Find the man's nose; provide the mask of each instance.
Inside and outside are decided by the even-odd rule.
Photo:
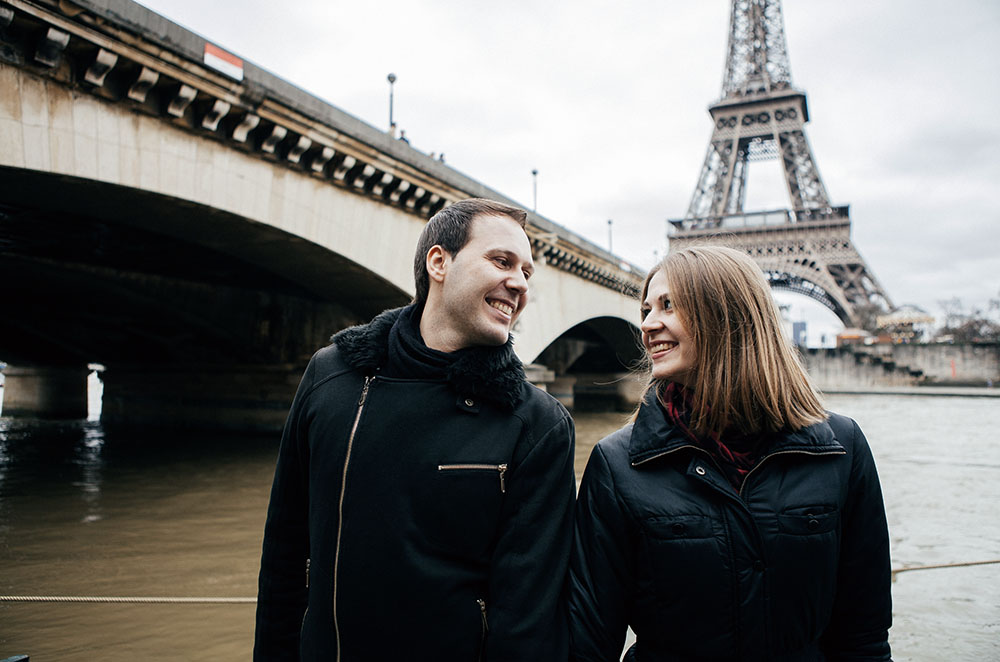
[[[506,284],[507,288],[520,294],[525,294],[528,290],[528,283],[524,273],[518,270],[509,276]]]

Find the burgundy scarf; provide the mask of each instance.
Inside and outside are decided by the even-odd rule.
[[[659,399],[669,421],[682,431],[693,443],[710,454],[716,461],[733,487],[738,491],[745,477],[755,466],[760,456],[760,443],[762,435],[758,433],[746,434],[727,430],[723,435],[725,440],[714,434],[699,436],[690,429],[691,414],[693,407],[693,393],[682,385],[668,381],[659,394]]]

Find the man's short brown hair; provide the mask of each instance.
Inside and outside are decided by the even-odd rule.
[[[417,244],[414,260],[415,296],[413,301],[421,307],[425,304],[429,289],[429,276],[426,269],[426,257],[432,247],[438,245],[453,257],[469,242],[471,223],[478,215],[491,216],[506,216],[518,223],[523,229],[526,224],[527,215],[525,211],[509,205],[488,199],[473,198],[459,201],[447,206],[432,217],[422,231]]]

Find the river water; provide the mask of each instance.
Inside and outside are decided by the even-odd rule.
[[[104,431],[99,423],[83,421],[58,423],[0,417],[0,596],[254,597],[262,530],[276,450],[276,438]],[[1000,427],[1000,400],[989,398],[902,396],[829,396],[827,406],[857,419],[871,442],[882,479],[889,520],[894,567],[1000,559],[1000,445],[994,439]],[[252,646],[254,604],[168,604],[0,602],[0,657],[30,653],[32,661],[247,660]],[[1000,564],[901,572],[893,586],[895,623],[891,633],[895,661],[1000,660]],[[622,423],[622,414],[586,413],[578,415],[577,473],[580,477],[593,443]]]

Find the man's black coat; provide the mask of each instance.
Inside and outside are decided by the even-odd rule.
[[[256,660],[475,660],[487,657],[491,662],[566,659],[567,638],[564,609],[560,601],[571,539],[574,491],[572,418],[556,400],[528,383],[510,345],[462,351],[441,378],[395,378],[384,373],[390,331],[400,309],[377,316],[370,324],[343,331],[313,357],[298,388],[283,434],[267,518],[259,583],[255,648]]]

